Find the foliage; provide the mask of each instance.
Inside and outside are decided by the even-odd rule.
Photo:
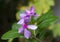
[[[38,24],[37,34],[38,34],[40,39],[44,39],[47,32],[51,32],[48,30],[48,26],[49,26],[58,19],[56,18],[58,17],[53,16],[53,12],[51,10],[45,14],[41,15],[38,19],[37,26]]]
[[[2,39],[4,39],[7,40],[5,39],[15,38],[20,36],[16,30],[11,30],[7,32],[2,36]]]
[[[55,23],[57,24],[53,24],[49,27],[52,32],[54,37],[60,36],[60,23]]]
[[[22,35],[18,33],[18,28],[21,26],[16,23],[15,22],[12,26],[12,30],[10,30],[4,34],[4,35],[0,38],[6,40],[8,39],[11,40],[9,39],[20,38],[18,37],[23,38],[23,36]]]
[[[29,3],[29,7],[33,5],[34,5],[37,13],[40,14],[48,12],[49,9],[50,11],[50,6],[53,6],[54,4],[54,0],[31,0],[30,5]]]
[[[12,26],[12,30],[18,30],[19,27],[20,29],[20,25],[16,23],[15,22]]]

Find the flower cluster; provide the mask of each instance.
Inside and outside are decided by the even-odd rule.
[[[31,10],[25,10],[25,12],[21,14],[20,15],[20,21],[19,19],[18,24],[22,25],[21,26],[18,30],[19,33],[24,34],[24,37],[28,39],[30,38],[31,34],[31,32],[27,29],[36,30],[37,28],[37,26],[32,24],[27,24],[31,21],[31,17],[34,17],[35,20],[38,16],[34,11],[34,7],[33,6],[29,9]]]

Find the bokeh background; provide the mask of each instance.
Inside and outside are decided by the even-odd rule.
[[[9,30],[11,29],[11,25],[18,20],[16,20],[16,15],[18,3],[22,4],[21,5],[20,7],[27,6],[29,4],[29,0],[0,0],[0,37],[3,35],[1,34],[3,34]],[[54,11],[54,15],[58,16],[58,18],[59,18],[57,22],[60,22],[60,0],[54,0],[55,5],[52,7],[50,8]],[[60,37],[56,37],[58,38],[54,38],[53,41],[54,42],[60,42]],[[0,39],[0,42],[8,42],[6,40],[2,40]],[[16,38],[14,42],[16,41],[17,42],[17,40]]]

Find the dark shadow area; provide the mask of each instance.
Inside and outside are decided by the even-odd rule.
[[[29,1],[28,3],[29,0],[0,0],[0,37],[5,33],[6,32],[11,29],[12,24],[17,21],[16,19],[16,15],[15,17],[17,10],[17,4],[20,3],[22,7],[23,6],[24,6],[28,5]],[[2,40],[1,37],[0,40],[0,42],[8,42],[6,40]],[[17,42],[17,39],[16,39],[12,42]]]
[[[60,22],[60,0],[55,0],[54,12],[55,15],[58,16],[58,22]]]
[[[16,21],[15,17],[16,11],[16,4],[17,6],[16,1],[10,0],[7,2],[3,0],[1,0],[0,3],[0,37],[3,35],[1,34],[3,34],[9,30],[11,29],[11,27],[12,23]],[[0,42],[8,42],[3,40],[2,40],[0,39]]]

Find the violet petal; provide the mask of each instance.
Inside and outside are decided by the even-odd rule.
[[[22,19],[16,24],[24,24],[24,19]]]
[[[28,15],[30,15],[30,11],[29,10],[25,10],[25,13]]]
[[[24,29],[24,37],[28,39],[29,39],[29,38],[31,35],[30,31],[29,31],[26,29]]]
[[[24,27],[23,29],[22,27],[18,29],[18,33],[23,33]]]
[[[35,10],[33,6],[31,6],[30,11],[32,13],[34,13],[34,9]]]
[[[37,26],[35,25],[28,25],[28,29],[35,30],[37,29]]]
[[[26,15],[27,14],[20,14],[20,18],[24,18]]]

